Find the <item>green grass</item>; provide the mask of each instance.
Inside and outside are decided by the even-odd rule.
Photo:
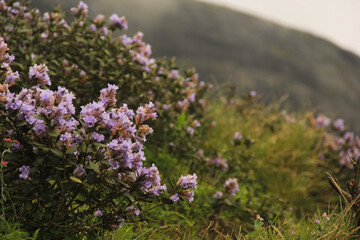
[[[113,235],[117,239],[130,238],[134,237],[148,239],[283,239],[292,239],[291,229],[305,237],[312,237],[312,233],[317,226],[312,223],[313,219],[305,216],[313,215],[319,208],[321,213],[334,207],[338,199],[335,192],[330,188],[325,172],[330,165],[319,160],[323,130],[316,129],[311,123],[311,113],[293,114],[294,122],[286,121],[279,111],[279,107],[275,104],[265,107],[248,100],[244,99],[234,104],[230,104],[222,102],[212,102],[209,107],[209,114],[216,118],[217,124],[204,137],[202,147],[205,153],[220,152],[224,158],[228,159],[229,168],[225,173],[203,161],[195,158],[187,161],[196,163],[182,165],[185,159],[175,159],[170,151],[147,150],[148,159],[154,160],[161,170],[164,178],[172,179],[176,175],[195,171],[199,177],[199,183],[194,202],[190,204],[180,203],[152,210],[149,214],[150,219],[159,219],[155,222],[140,223],[122,229]],[[229,177],[238,177],[240,190],[237,196],[220,205],[213,197],[214,193],[222,188],[223,183]],[[349,223],[350,214],[338,215],[334,212],[331,216],[331,221],[322,227],[328,232],[335,227],[332,221],[347,221],[341,234],[350,234],[350,230],[353,225]],[[240,145],[234,146],[233,140],[234,132],[242,132],[243,140]],[[257,214],[265,219],[260,231],[258,225],[254,224]],[[257,237],[246,237],[250,233]],[[266,235],[259,234],[266,230]],[[323,233],[319,230],[316,236]],[[314,217],[318,217],[318,212]]]

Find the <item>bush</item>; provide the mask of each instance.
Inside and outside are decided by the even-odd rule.
[[[196,188],[196,175],[182,176],[170,192],[170,198],[156,198],[166,191],[166,185],[161,185],[159,171],[154,164],[150,167],[143,167],[144,158],[143,145],[147,135],[154,130],[146,123],[157,118],[153,102],[138,108],[135,113],[124,104],[118,108],[116,97],[117,86],[109,84],[107,88],[102,89],[98,100],[76,109],[73,103],[75,95],[65,88],[58,86],[56,92],[46,88],[53,85],[48,74],[48,68],[45,64],[31,66],[27,75],[21,71],[14,72],[11,66],[15,56],[7,54],[7,44],[0,37],[0,62],[1,66],[0,103],[0,129],[3,139],[0,144],[2,155],[1,159],[2,203],[1,209],[4,217],[11,216],[24,225],[27,230],[32,232],[40,228],[43,233],[55,238],[60,238],[81,232],[88,233],[120,228],[125,221],[132,222],[144,220],[144,214],[149,210],[142,210],[140,203],[158,201],[160,205],[173,203],[181,199],[192,202],[194,193],[190,190]],[[16,93],[18,80],[26,83],[27,87]]]
[[[205,104],[204,95],[210,85],[203,82],[198,82],[198,74],[192,69],[186,70],[183,76],[172,60],[167,62],[164,60],[151,58],[151,46],[142,41],[143,35],[140,31],[131,38],[124,34],[115,38],[116,31],[128,29],[126,20],[114,14],[109,19],[109,24],[103,15],[99,15],[94,19],[88,19],[87,14],[88,10],[86,4],[81,3],[70,11],[75,15],[73,20],[70,24],[65,20],[65,15],[59,8],[50,13],[46,12],[42,17],[37,9],[32,9],[25,5],[11,1],[8,5],[2,1],[0,8],[0,33],[8,44],[17,60],[12,67],[14,71],[25,71],[35,64],[46,64],[53,84],[49,88],[55,91],[58,86],[62,86],[73,92],[76,97],[73,104],[77,108],[96,99],[100,90],[111,84],[119,87],[117,98],[118,102],[126,102],[131,109],[150,101],[155,104],[160,119],[154,123],[153,128],[158,133],[149,140],[151,145],[159,146],[168,145],[171,141],[180,152],[192,154],[196,145],[196,133],[192,123],[203,116]],[[22,78],[17,81],[16,91],[20,91],[21,87],[30,87],[31,83]],[[174,125],[182,115],[181,131],[187,134],[179,135]]]

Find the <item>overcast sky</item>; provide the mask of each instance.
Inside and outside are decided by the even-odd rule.
[[[309,32],[327,39],[344,48],[354,52],[360,56],[360,0],[200,0],[198,1],[210,2],[222,5],[258,16],[289,27]]]

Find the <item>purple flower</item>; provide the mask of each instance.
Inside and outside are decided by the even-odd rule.
[[[256,96],[256,91],[252,91],[251,90],[250,95],[252,98]]]
[[[45,136],[47,132],[46,129],[44,122],[41,120],[36,120],[34,125],[34,129],[37,135],[40,136]]]
[[[177,193],[173,195],[169,198],[169,199],[173,201],[175,204],[179,199],[179,197]]]
[[[120,165],[119,162],[115,161],[113,160],[115,159],[109,159],[109,161],[108,161],[110,166],[114,169],[112,170],[116,170],[119,169]]]
[[[23,166],[19,168],[19,172],[20,170],[21,174],[19,174],[19,178],[25,179],[29,179],[30,169],[30,167],[28,166]]]
[[[318,224],[320,224],[320,220],[318,219],[317,218],[314,222]]]
[[[195,93],[190,93],[187,95],[187,99],[191,102],[195,102],[196,99],[194,98],[196,97]]]
[[[136,124],[139,125],[143,123],[145,121],[149,119],[155,120],[157,117],[157,115],[155,111],[155,107],[153,103],[151,102],[148,103],[150,104],[146,104],[145,107],[140,106],[137,110],[136,113]]]
[[[182,192],[180,193],[182,197],[183,197],[185,201],[192,202],[194,199],[194,192],[189,190],[182,190],[184,191],[180,191]]]
[[[136,174],[138,179],[142,179],[139,182],[141,189],[142,189],[150,194],[155,195],[157,196],[166,191],[166,185],[161,185],[160,181],[161,181],[159,173],[157,168],[154,164],[149,168],[144,168],[144,167],[135,172]]]
[[[47,39],[49,37],[49,33],[47,32],[45,32],[41,34],[41,37],[45,39]]]
[[[85,175],[86,175],[86,171],[82,165],[79,166],[78,165],[74,171],[73,170],[73,175],[77,177],[81,177]]]
[[[197,128],[201,126],[201,125],[198,120],[194,120],[191,125],[192,127]]]
[[[319,128],[328,126],[330,123],[330,119],[324,115],[323,114],[319,114],[317,118],[316,119],[316,128]]]
[[[343,131],[344,129],[344,120],[342,119],[338,119],[333,122],[333,126],[336,130]]]
[[[98,208],[96,212],[94,214],[95,217],[98,217],[103,215],[102,211]]]
[[[108,88],[105,88],[101,90],[100,95],[100,101],[106,106],[112,107],[115,106],[117,100],[116,99],[116,92],[118,89],[118,87],[116,85],[108,84]]]
[[[99,29],[100,34],[105,35],[105,36],[108,35],[108,28],[107,27],[103,27]],[[101,38],[104,39],[106,38]]]
[[[171,106],[170,104],[165,104],[164,106],[163,104],[163,109],[167,111],[167,109],[168,111]]]
[[[13,85],[15,81],[15,80],[19,78],[19,74],[17,70],[16,72],[9,71],[6,72],[6,77],[5,82],[6,84]]]
[[[125,17],[120,17],[116,14],[112,14],[109,19],[112,25],[116,26],[114,27],[119,27],[121,29],[127,29],[128,27],[127,21],[126,21]]]
[[[176,105],[176,107],[182,111],[185,111],[189,104],[189,103],[188,99],[184,99],[183,101],[178,101]]]
[[[191,135],[193,135],[195,131],[192,127],[188,127],[187,129],[187,133]]]
[[[327,222],[328,220],[329,222],[330,218],[325,211],[322,215],[322,216],[326,218]]]
[[[66,147],[64,148],[69,149],[75,145],[75,140],[73,134],[72,134],[68,132],[67,133],[61,134],[59,139],[61,143],[61,146]]]
[[[218,199],[222,198],[223,194],[224,193],[219,191],[217,192],[212,196],[216,199]]]
[[[228,167],[227,161],[228,160],[220,157],[217,157],[213,159],[212,158],[211,163],[214,165],[219,167],[221,171],[226,171]]]
[[[180,177],[177,183],[177,186],[183,189],[197,189],[197,183],[196,178],[197,180],[197,176],[195,173],[192,175],[188,174],[188,175]]]
[[[66,28],[67,26],[68,28],[68,25],[65,19],[61,19],[58,24],[58,25]]]
[[[92,136],[94,140],[96,140],[98,142],[102,142],[104,140],[105,136],[102,134],[98,134],[100,133],[93,132]]]
[[[171,70],[169,74],[169,78],[174,79],[174,80],[179,78],[179,71],[177,70]]]
[[[137,216],[141,214],[139,213],[141,213],[139,209],[134,207],[133,205],[130,206],[125,209],[125,210],[128,214],[132,216]]]
[[[95,17],[94,22],[96,23],[100,23],[105,21],[105,16],[103,14],[99,14]]]
[[[80,1],[77,7],[71,8],[71,12],[75,14],[76,15],[84,15],[84,16],[88,14],[88,8],[87,4],[83,3],[85,2]]]
[[[159,186],[155,186],[148,190],[148,193],[153,195],[158,196],[166,191],[167,188],[166,185],[157,185]]]
[[[236,141],[240,141],[242,138],[243,137],[241,133],[235,132],[234,136],[234,140]]]
[[[21,151],[23,149],[23,145],[21,143],[17,142],[11,147],[11,151],[17,152],[15,151]]]
[[[44,64],[39,65],[35,64],[34,66],[30,67],[29,72],[29,78],[32,79],[32,78],[37,79],[39,84],[43,86],[47,85],[51,86],[51,83],[50,78],[47,72],[48,72],[48,69],[46,65]]]
[[[95,24],[91,24],[90,27],[91,31],[96,32],[97,30],[97,28]]]
[[[94,127],[97,121],[96,117],[92,116],[85,116],[81,119],[85,122],[86,126],[87,127],[89,128]]]
[[[237,179],[235,178],[229,178],[225,183],[225,185],[224,185],[226,193],[231,196],[235,196],[237,191],[239,191],[238,182],[237,184]]]

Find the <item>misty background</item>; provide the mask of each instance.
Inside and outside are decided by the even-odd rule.
[[[257,91],[264,101],[276,99],[287,95],[286,106],[292,110],[304,108],[310,108],[334,118],[343,118],[355,131],[360,132],[360,127],[357,123],[360,118],[359,104],[360,82],[360,58],[350,51],[341,48],[329,41],[309,33],[299,31],[254,16],[225,7],[204,2],[184,0],[86,0],[89,7],[89,16],[93,18],[100,13],[108,17],[114,13],[126,17],[129,24],[129,29],[125,34],[132,35],[141,30],[144,34],[144,40],[152,45],[153,56],[158,57],[166,56],[170,58],[175,56],[178,64],[182,69],[195,66],[200,75],[200,80],[217,83],[220,87],[232,84],[237,94],[246,93],[252,90]],[[70,8],[77,5],[78,1],[60,0],[47,1],[43,0],[33,0],[31,5],[38,8],[43,12],[50,11],[52,6],[61,5],[63,10],[70,14]]]

